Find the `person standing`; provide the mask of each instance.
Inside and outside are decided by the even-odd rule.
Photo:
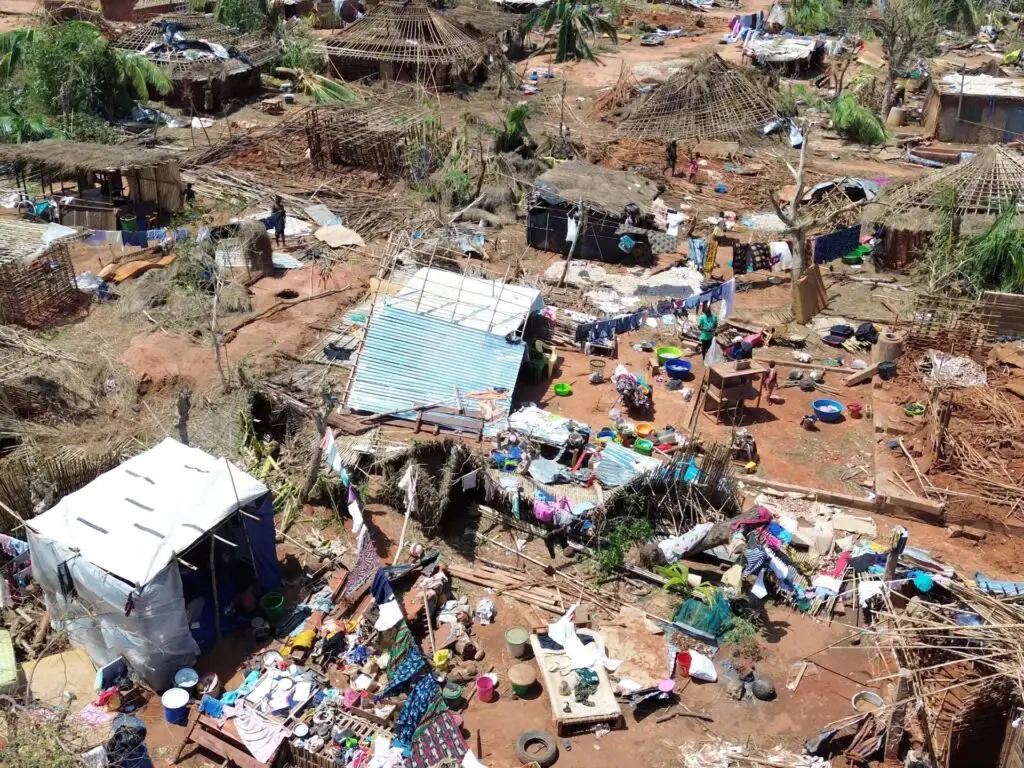
[[[695,153],[690,155],[687,171],[687,179],[690,184],[696,184],[697,176],[699,169],[698,154]]]
[[[678,150],[676,140],[671,140],[666,147],[666,169],[670,171],[672,177],[675,177],[676,173],[677,157]]]
[[[767,400],[770,405],[774,402],[775,392],[778,386],[778,373],[776,367],[776,363],[773,361],[769,361],[768,366],[768,372],[765,383],[767,391]]]
[[[714,339],[717,328],[717,319],[712,312],[710,302],[706,302],[703,307],[702,312],[698,320],[698,326],[700,333],[699,337],[702,351],[702,357],[706,357],[709,350]]]
[[[276,196],[272,210],[275,233],[275,241],[279,246],[285,247],[285,232],[286,214],[281,196]]]

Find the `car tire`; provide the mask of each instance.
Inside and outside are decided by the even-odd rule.
[[[515,754],[521,764],[537,763],[542,768],[549,768],[558,758],[558,748],[554,737],[544,731],[529,731],[520,735],[515,744]],[[543,744],[544,751],[538,755],[533,755],[526,750],[530,745],[537,743]]]

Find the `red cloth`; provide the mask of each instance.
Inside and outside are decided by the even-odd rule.
[[[850,552],[845,551],[839,557],[834,567],[830,570],[821,572],[825,575],[835,577],[840,577],[845,571],[852,556]]]
[[[736,522],[731,525],[731,529],[735,531],[745,526],[762,526],[768,524],[772,519],[771,512],[766,508],[758,505],[755,509],[755,515],[753,518],[741,520]]]

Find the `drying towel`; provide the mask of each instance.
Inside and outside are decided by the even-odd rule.
[[[708,247],[708,242],[700,238],[691,237],[687,239],[687,245],[688,257],[692,267],[696,269],[702,269],[703,267]]]
[[[854,251],[859,245],[861,228],[859,224],[814,239],[814,262],[819,264],[830,262],[847,255]]]
[[[289,735],[289,731],[281,726],[269,722],[251,710],[239,708],[235,708],[235,726],[239,736],[249,752],[260,762],[269,764],[274,758],[283,740]]]
[[[730,316],[734,310],[735,306],[736,286],[735,277],[723,284],[721,294],[721,304],[718,315],[719,321],[724,320]]]
[[[121,233],[123,245],[142,247],[147,247],[148,245],[147,233],[144,231],[138,231],[134,232],[128,231],[122,231]]]

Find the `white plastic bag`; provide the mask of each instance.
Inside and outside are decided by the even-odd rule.
[[[689,657],[688,673],[691,678],[712,682],[717,682],[717,673],[711,659],[693,650],[689,650],[685,653]]]

